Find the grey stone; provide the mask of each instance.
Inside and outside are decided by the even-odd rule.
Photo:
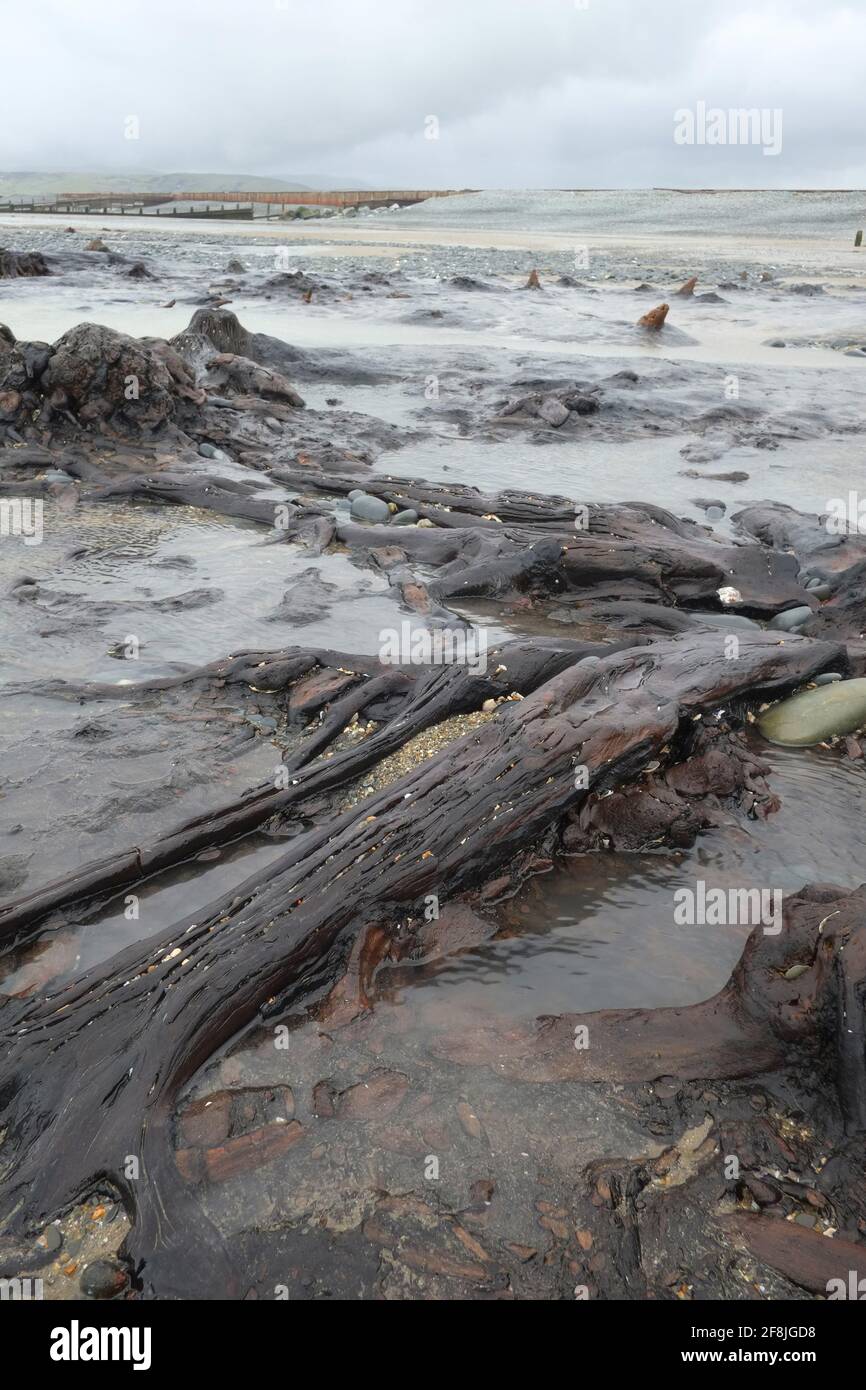
[[[538,416],[557,429],[569,418],[570,413],[565,405],[555,397],[547,397],[538,408]]]
[[[392,516],[391,525],[412,525],[418,523],[418,513],[412,509],[407,509],[396,513]]]
[[[812,616],[812,609],[807,606],[798,606],[778,614],[768,623],[771,629],[787,631],[792,631],[807,621]]]
[[[61,1230],[55,1225],[51,1224],[45,1228],[42,1234],[41,1242],[47,1251],[53,1253],[59,1250],[63,1243],[63,1236]]]
[[[565,398],[564,403],[569,409],[582,416],[598,413],[600,409],[600,401],[594,396],[577,393]]]
[[[363,493],[359,496],[354,498],[351,503],[351,515],[354,519],[378,524],[389,523],[391,514],[387,503],[378,498]]]
[[[58,1226],[46,1226],[35,1245],[38,1250],[46,1252],[46,1259],[50,1259],[51,1255],[56,1255],[63,1242],[63,1233]]]
[[[127,1279],[126,1273],[120,1265],[111,1260],[96,1260],[86,1266],[81,1276],[79,1285],[84,1296],[93,1299],[109,1299],[117,1296],[126,1287]]]
[[[717,627],[725,631],[736,628],[754,630],[760,626],[753,620],[744,615],[734,613],[729,611],[722,613],[716,612],[693,610],[692,616],[707,625]]]

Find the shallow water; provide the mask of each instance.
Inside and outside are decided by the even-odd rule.
[[[397,452],[382,454],[376,462],[376,471],[397,477],[418,476],[446,483],[469,482],[486,492],[516,487],[572,497],[575,502],[620,502],[624,500],[650,502],[706,524],[704,508],[694,504],[695,497],[723,501],[729,516],[740,508],[766,498],[783,498],[788,505],[809,512],[823,513],[831,496],[846,496],[853,473],[860,465],[862,445],[857,437],[791,443],[772,452],[745,446],[728,450],[721,461],[693,464],[680,453],[689,441],[684,435],[626,441],[591,439],[560,440],[548,448],[530,445],[518,436],[490,447],[488,443],[470,438],[455,438],[409,443]],[[748,482],[730,482],[711,477],[712,473],[748,472]],[[727,518],[711,527],[719,535],[731,534]],[[706,476],[685,477],[687,469]]]
[[[712,363],[733,367],[818,368],[862,372],[864,360],[845,357],[822,340],[860,344],[866,291],[858,287],[823,295],[817,309],[814,299],[787,293],[784,285],[727,291],[726,303],[674,302],[663,334],[635,333],[635,320],[656,302],[671,296],[688,272],[660,271],[653,292],[635,290],[641,276],[635,269],[627,276],[633,283],[608,285],[604,278],[604,263],[577,272],[567,260],[540,268],[551,280],[542,294],[519,293],[532,261],[518,274],[508,262],[490,268],[492,291],[456,298],[442,320],[411,321],[419,312],[440,304],[444,280],[453,273],[485,275],[483,267],[465,266],[446,249],[436,261],[437,275],[413,278],[411,299],[344,297],[337,303],[279,304],[239,291],[230,294],[230,306],[248,329],[278,337],[303,349],[430,349],[459,352],[488,349],[504,354],[532,353],[571,359],[583,356]],[[171,337],[186,327],[197,301],[186,298],[170,307],[171,282],[145,286],[140,293],[123,288],[123,281],[97,286],[77,283],[77,271],[47,290],[50,280],[1,282],[0,318],[19,338],[51,342],[80,322],[95,322],[137,336]],[[557,286],[553,276],[570,273],[595,287],[591,291]],[[259,273],[274,273],[273,265],[261,259],[249,263]],[[698,291],[716,293],[718,271]],[[819,322],[821,339],[813,342]]]
[[[0,957],[0,993],[23,995],[39,991],[50,979],[54,985],[81,975],[117,954],[135,942],[160,933],[207,902],[214,901],[280,856],[285,845],[253,835],[238,843],[224,847],[212,862],[210,854],[158,875],[138,888],[135,902],[121,894],[100,914],[83,926],[74,925],[58,933],[45,931],[32,945]]]
[[[804,750],[806,757],[771,747],[755,737],[755,754],[771,766],[770,784],[783,805],[765,821],[730,816],[729,826],[704,832],[688,852],[631,854],[608,852],[567,858],[553,873],[535,878],[501,913],[502,935],[482,948],[418,971],[411,989],[414,1010],[424,1010],[425,995],[444,993],[454,1014],[461,1013],[468,1028],[477,1014],[524,1018],[549,1013],[590,1011],[594,1009],[680,1006],[700,1002],[724,986],[754,922],[724,925],[677,925],[675,892],[702,880],[708,888],[779,889],[783,898],[811,882],[831,882],[854,888],[864,881],[861,831],[866,768],[843,753],[822,749]]]
[[[346,555],[332,554],[314,560],[299,547],[273,541],[265,528],[190,508],[133,503],[72,510],[51,499],[45,499],[42,544],[28,546],[22,537],[5,537],[0,548],[0,583],[5,589],[26,574],[38,581],[36,598],[7,600],[3,608],[6,637],[0,657],[0,682],[44,675],[125,684],[160,673],[174,664],[197,666],[245,649],[273,649],[298,643],[364,652],[378,651],[380,630],[395,623],[395,604],[380,597],[388,592],[387,580],[371,571],[359,572]],[[315,565],[325,583],[333,586],[334,609],[304,622],[273,619],[285,589]],[[120,660],[110,657],[111,649],[135,637],[139,656]],[[93,614],[69,641],[67,616],[73,611],[79,624]],[[202,595],[187,611],[182,600],[191,593]],[[177,612],[156,606],[178,600]]]

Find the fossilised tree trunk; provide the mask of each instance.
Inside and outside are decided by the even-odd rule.
[[[737,660],[727,660],[722,633],[677,639],[572,663],[524,700],[503,706],[496,717],[339,818],[300,836],[267,871],[189,919],[129,949],[83,978],[44,997],[7,1003],[3,1023],[0,1080],[3,1180],[2,1211],[18,1231],[48,1218],[106,1176],[122,1191],[136,1221],[126,1247],[145,1290],[171,1296],[176,1269],[183,1269],[184,1292],[224,1297],[233,1280],[220,1239],[198,1212],[171,1155],[170,1128],[178,1093],[208,1057],[250,1025],[333,983],[334,967],[360,929],[375,921],[391,932],[430,892],[447,897],[484,880],[561,819],[586,793],[575,787],[575,766],[585,767],[596,791],[631,777],[674,736],[682,722],[746,694],[789,688],[838,660],[838,647],[802,639],[744,632]],[[125,1175],[129,1157],[138,1159],[139,1179]]]
[[[132,885],[150,875],[251,832],[275,815],[288,813],[311,798],[346,785],[423,730],[454,715],[477,710],[483,701],[515,691],[525,695],[566,667],[587,656],[609,654],[623,648],[594,643],[536,638],[517,644],[506,644],[488,653],[488,673],[474,675],[461,666],[385,666],[375,658],[352,656],[315,649],[290,648],[280,652],[248,652],[186,673],[138,682],[135,687],[101,684],[79,685],[56,681],[28,683],[27,691],[76,698],[133,698],[138,694],[184,684],[247,684],[263,691],[283,691],[313,670],[335,668],[357,675],[358,684],[332,703],[322,727],[284,760],[285,772],[293,774],[289,788],[277,789],[275,781],[255,789],[225,808],[188,822],[157,841],[129,847],[107,859],[84,864],[77,873],[4,905],[0,911],[0,940],[21,944],[46,915]],[[317,763],[312,760],[340,733],[353,714],[367,711],[379,719],[384,696],[387,720],[369,739]]]

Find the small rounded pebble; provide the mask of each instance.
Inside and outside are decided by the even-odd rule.
[[[87,1265],[83,1271],[79,1283],[83,1295],[88,1298],[100,1300],[113,1298],[123,1291],[127,1283],[127,1274],[121,1266],[110,1260],[96,1260]]]
[[[55,1225],[48,1225],[39,1238],[38,1244],[47,1251],[53,1253],[59,1250],[63,1243],[63,1236],[61,1230]]]

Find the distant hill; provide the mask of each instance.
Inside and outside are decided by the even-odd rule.
[[[205,172],[158,173],[151,171],[108,172],[104,171],[85,172],[0,171],[0,198],[15,195],[43,196],[65,192],[174,192],[183,190],[222,192],[245,191],[309,191],[319,189],[363,189],[364,185],[354,181],[324,176],[306,175],[304,180],[289,177],[284,179],[245,175]]]

